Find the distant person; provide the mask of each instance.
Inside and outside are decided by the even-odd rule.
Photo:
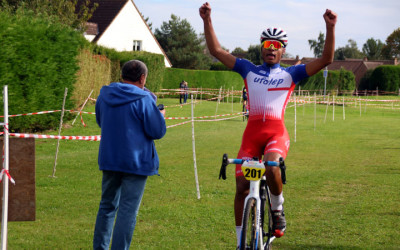
[[[186,81],[182,80],[179,85],[180,93],[179,91],[180,97],[180,104],[183,104],[184,103],[185,95],[185,82]]]
[[[154,140],[162,138],[166,132],[166,126],[164,118],[165,110],[160,111],[157,107],[154,98],[149,91],[144,88],[148,72],[146,65],[142,61],[132,60],[124,64],[122,68],[122,82],[115,82],[103,87],[97,100],[95,109],[96,113],[96,120],[101,129],[101,137],[98,160],[99,168],[103,173],[102,182],[102,193],[94,231],[93,249],[109,249],[110,241],[112,242],[111,249],[129,249],[136,223],[136,219],[148,176],[158,174],[159,160],[155,147]]]
[[[245,86],[244,86],[242,90],[243,105],[243,106],[247,106],[247,90]]]
[[[243,135],[242,142],[237,158],[244,159],[250,159],[257,157],[266,161],[279,161],[280,157],[286,157],[290,144],[289,136],[284,123],[284,114],[287,103],[295,85],[301,80],[315,74],[333,61],[335,44],[335,27],[337,19],[337,14],[327,8],[323,16],[326,26],[326,37],[322,57],[314,60],[306,64],[302,64],[286,68],[280,67],[280,60],[289,41],[286,32],[279,28],[268,28],[260,34],[260,47],[263,65],[257,66],[247,60],[238,58],[221,48],[214,30],[211,18],[211,7],[209,3],[205,3],[200,7],[199,12],[204,24],[204,32],[207,45],[211,54],[229,68],[239,73],[244,80],[248,95],[249,111],[249,119]],[[271,201],[274,236],[279,237],[283,236],[286,226],[286,221],[283,207],[284,197],[283,199],[281,173],[278,167],[266,167],[267,183],[271,193]],[[234,206],[237,237],[237,242],[239,246],[244,201],[249,189],[249,182],[244,177],[239,164],[236,168],[236,193]]]
[[[184,95],[184,103],[187,103],[188,95],[188,91],[189,87],[188,89],[188,84],[185,80],[184,85],[184,92],[185,90]]]

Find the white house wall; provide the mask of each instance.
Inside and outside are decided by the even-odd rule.
[[[142,41],[142,50],[148,52],[164,55],[158,44],[150,31],[135,7],[131,1],[128,1],[117,16],[104,32],[97,42],[97,44],[107,47],[116,49],[118,51],[133,51],[133,41],[136,40]],[[171,67],[170,63],[164,56],[165,66],[167,67]]]

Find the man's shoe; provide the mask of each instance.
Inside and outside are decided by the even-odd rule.
[[[272,219],[273,223],[272,227],[273,235],[277,238],[279,238],[283,236],[286,228],[286,222],[285,215],[283,209],[281,210],[276,210],[272,211]]]

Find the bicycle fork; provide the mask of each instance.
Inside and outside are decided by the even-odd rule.
[[[263,234],[261,224],[261,208],[260,189],[260,182],[259,180],[257,181],[250,181],[250,185],[249,194],[245,199],[244,205],[245,204],[247,204],[247,201],[252,198],[256,200],[256,212],[257,210],[256,217],[255,227],[256,233],[256,249],[263,249],[264,244],[263,239]],[[242,219],[245,216],[244,211],[243,210],[243,215]],[[240,244],[246,244],[244,243],[240,242],[242,243]]]

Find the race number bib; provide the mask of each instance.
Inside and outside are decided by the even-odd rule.
[[[264,163],[257,161],[244,161],[241,167],[243,173],[245,178],[250,181],[256,181],[261,179],[265,172],[265,168]]]

